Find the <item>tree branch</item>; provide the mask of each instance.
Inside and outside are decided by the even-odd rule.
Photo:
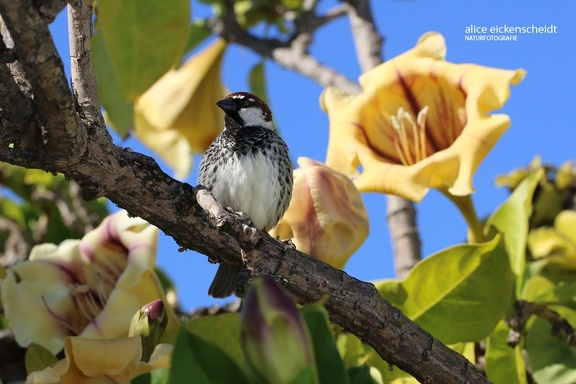
[[[530,317],[535,315],[547,321],[552,325],[551,334],[566,344],[572,347],[576,347],[576,330],[563,318],[556,312],[550,309],[545,305],[520,300],[515,303],[516,312],[506,321],[510,329],[508,339],[508,345],[514,347],[521,341],[521,335],[525,332],[525,328]]]
[[[41,16],[31,0],[14,1],[10,0],[0,0],[0,12],[14,42],[14,47],[19,61],[31,86],[34,97],[34,104],[37,109],[45,131],[46,146],[51,150],[45,154],[52,156],[55,163],[64,165],[77,163],[83,154],[86,143],[86,131],[78,124],[73,101],[69,96],[70,91],[64,74],[62,62],[53,43],[46,20]]]
[[[362,282],[312,257],[291,249],[266,234],[246,225],[235,215],[222,208],[205,188],[194,188],[187,184],[178,182],[164,173],[152,158],[114,145],[104,125],[95,124],[88,130],[77,118],[69,122],[70,106],[75,103],[69,91],[62,91],[60,81],[64,76],[63,69],[53,57],[47,57],[44,51],[51,41],[41,41],[37,38],[23,37],[15,40],[19,60],[24,60],[26,73],[30,77],[34,92],[43,100],[30,116],[5,117],[8,124],[18,120],[28,125],[38,137],[41,127],[32,125],[61,120],[76,125],[75,130],[85,132],[88,138],[86,146],[72,145],[67,148],[68,155],[82,161],[62,162],[55,152],[59,146],[52,145],[41,151],[34,147],[2,145],[0,149],[0,160],[30,168],[39,168],[51,172],[61,172],[81,186],[80,195],[87,199],[104,196],[133,215],[141,217],[173,237],[180,246],[208,255],[209,259],[242,271],[238,291],[246,290],[249,283],[256,276],[271,275],[288,290],[297,302],[302,303],[323,300],[332,320],[370,345],[387,361],[410,373],[422,383],[483,383],[488,382],[469,361],[434,338],[382,298],[372,284]],[[38,28],[36,17],[11,16],[10,30],[23,31],[26,36]],[[13,137],[20,133],[21,125],[3,124],[2,136]],[[2,15],[21,12],[5,0],[0,0]],[[10,71],[0,72],[1,84],[14,90],[14,81],[5,78]],[[35,66],[32,50],[39,45],[41,55]],[[59,106],[51,109],[39,106],[51,99]],[[0,110],[4,110],[7,96],[0,96]],[[49,72],[59,79],[54,83],[45,78]],[[17,102],[26,102],[23,92],[18,92]],[[71,131],[69,126],[67,139],[78,138],[70,136]],[[58,134],[54,132],[47,138],[51,139]],[[51,158],[46,159],[46,154],[53,154]],[[47,125],[49,131],[55,127]],[[341,77],[339,81],[349,82]],[[53,86],[57,88],[38,89]]]
[[[207,21],[207,27],[214,34],[219,35],[229,42],[233,42],[246,47],[265,57],[272,59],[281,66],[295,71],[315,81],[324,87],[335,86],[351,93],[358,93],[360,89],[358,85],[333,69],[322,64],[309,54],[307,50],[310,40],[309,33],[299,33],[292,37],[288,43],[273,39],[261,39],[249,33],[238,24],[232,5],[227,3],[226,11],[222,17]],[[312,24],[307,27],[312,27]]]
[[[56,17],[64,8],[68,2],[67,0],[36,0],[34,1],[40,15],[50,24]]]
[[[92,6],[87,2],[83,0],[75,0],[68,5],[68,18],[71,65],[71,82],[73,93],[77,101],[79,108],[82,112],[82,116],[86,121],[87,125],[96,124],[104,127],[104,119],[102,115],[100,102],[97,92],[97,84],[91,61],[90,48],[90,38],[92,30]]]
[[[382,45],[384,40],[377,30],[373,17],[369,0],[347,0],[347,11],[350,21],[352,33],[355,42],[357,57],[363,72],[366,72],[382,63]]]
[[[360,282],[345,273],[300,252],[286,249],[284,244],[266,234],[246,225],[234,215],[222,208],[204,188],[197,189],[177,181],[164,174],[152,158],[113,145],[107,131],[103,128],[90,131],[85,160],[64,172],[67,177],[76,181],[85,189],[91,190],[93,198],[102,194],[134,216],[140,216],[173,237],[180,246],[206,254],[212,260],[240,270],[243,277],[239,284],[238,291],[246,290],[250,280],[259,275],[270,275],[284,285],[298,303],[306,303],[323,299],[332,320],[370,345],[387,361],[412,374],[423,383],[458,383],[462,382],[482,383],[487,381],[469,361],[444,345],[407,318],[382,298],[372,284]],[[26,160],[25,156],[5,156],[8,150],[0,149],[0,160],[10,162],[14,159]],[[18,165],[29,166],[40,163],[36,158],[29,164],[22,162]],[[59,171],[51,166],[48,171]]]

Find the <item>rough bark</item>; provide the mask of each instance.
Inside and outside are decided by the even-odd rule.
[[[24,35],[14,39],[16,56],[23,67],[31,88],[17,83],[12,74],[4,65],[0,66],[0,85],[5,92],[0,92],[0,160],[29,168],[37,168],[52,172],[60,172],[80,185],[83,198],[89,200],[103,195],[133,216],[140,216],[173,237],[183,250],[191,249],[207,255],[209,260],[242,270],[238,290],[245,290],[254,276],[271,275],[286,288],[297,302],[304,303],[323,300],[332,320],[370,345],[387,361],[410,373],[423,383],[482,383],[487,381],[469,361],[434,338],[382,298],[372,284],[359,281],[345,273],[291,248],[246,224],[242,219],[222,208],[205,189],[178,182],[164,173],[152,158],[115,145],[98,115],[91,121],[85,118],[86,109],[94,111],[97,101],[92,98],[87,106],[77,90],[73,93],[68,89],[62,64],[55,52],[51,38],[47,31],[47,21],[30,1],[0,0],[0,11],[12,35]],[[91,87],[87,81],[78,87]],[[28,90],[35,98],[26,97]],[[95,95],[88,90],[80,91]]]

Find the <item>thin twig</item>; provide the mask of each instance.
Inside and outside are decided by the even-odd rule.
[[[214,34],[219,35],[227,41],[236,43],[246,47],[265,57],[272,59],[280,66],[293,70],[315,81],[324,87],[335,86],[351,93],[358,93],[360,89],[358,84],[345,77],[334,69],[322,64],[308,53],[307,49],[311,39],[306,33],[297,33],[287,43],[276,39],[261,39],[251,34],[241,27],[238,23],[232,6],[229,3],[223,16],[209,20],[206,24],[207,28]]]
[[[87,1],[81,0],[75,0],[68,5],[68,17],[70,49],[71,69],[71,81],[73,93],[76,99],[83,116],[86,120],[86,125],[91,125],[95,123],[100,126],[104,126],[104,119],[101,110],[101,106],[97,91],[97,84],[91,61],[90,48],[90,43],[92,27],[92,7]]]
[[[572,347],[576,347],[576,330],[572,327],[568,321],[563,318],[556,312],[552,310],[545,305],[520,300],[515,303],[516,312],[506,321],[510,329],[508,339],[508,346],[515,347],[520,342],[522,334],[524,334],[526,325],[531,316],[535,315],[547,321],[552,325],[551,334],[566,344]]]

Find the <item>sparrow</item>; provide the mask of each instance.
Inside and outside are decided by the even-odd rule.
[[[223,206],[246,214],[258,230],[269,231],[278,223],[287,209],[291,200],[293,184],[293,167],[287,145],[276,131],[269,108],[259,97],[247,92],[236,92],[215,103],[225,112],[224,121],[224,130],[208,147],[199,166],[198,183],[209,189],[216,200]],[[223,298],[232,295],[235,291],[238,272],[221,264],[207,293],[216,298]]]

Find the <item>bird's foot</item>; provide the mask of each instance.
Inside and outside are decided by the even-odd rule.
[[[288,239],[283,241],[282,242],[284,246],[284,251],[295,250],[296,250],[296,246],[295,245],[292,241],[292,239]],[[277,240],[280,240],[278,236],[277,235]]]
[[[249,216],[243,212],[239,211],[235,211],[230,207],[224,207],[224,209],[238,217],[241,223],[245,225],[250,227],[254,227],[255,226],[253,222]]]

